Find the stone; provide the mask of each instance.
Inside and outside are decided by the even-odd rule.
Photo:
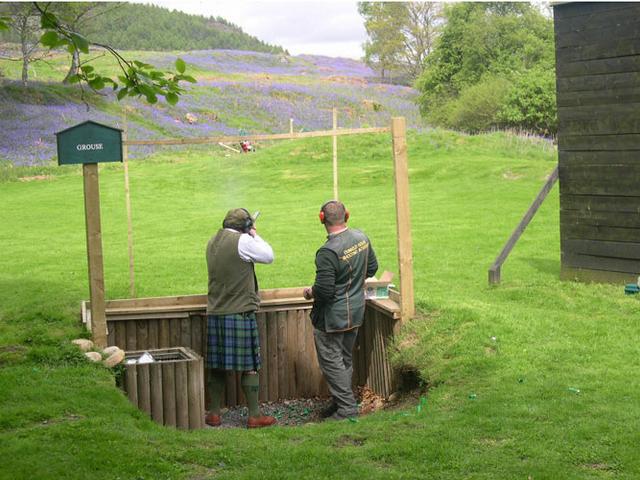
[[[397,392],[393,392],[389,397],[388,400],[390,403],[394,403],[399,400],[400,396],[401,395]]]
[[[120,348],[116,346],[108,346],[110,347],[106,347],[103,351],[103,354],[107,356],[108,357],[110,356],[119,350],[120,350]]]
[[[108,367],[109,368],[111,368],[117,365],[123,361],[125,357],[125,353],[122,349],[117,349],[117,351],[112,354],[104,361],[104,365]]]
[[[86,352],[85,355],[90,361],[94,362],[98,362],[102,360],[102,357],[100,353],[91,351],[92,352]]]
[[[72,343],[78,346],[82,351],[87,352],[93,349],[94,345],[92,341],[91,340],[79,338],[72,341]]]

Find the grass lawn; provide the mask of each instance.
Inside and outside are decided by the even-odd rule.
[[[156,425],[129,404],[107,369],[87,364],[67,341],[83,332],[78,325],[79,301],[88,297],[81,169],[70,167],[51,169],[48,180],[0,182],[0,479],[78,478],[139,479],[367,478],[490,479],[639,479],[640,416],[638,334],[640,298],[624,295],[622,285],[590,285],[559,281],[559,222],[557,186],[552,192],[503,267],[500,287],[487,286],[487,269],[556,163],[555,153],[544,145],[507,134],[471,136],[435,131],[408,137],[417,318],[404,327],[393,354],[395,364],[416,367],[428,388],[426,406],[376,413],[353,423],[331,423],[257,431],[235,430],[176,431]],[[262,288],[301,286],[313,281],[313,254],[325,237],[316,215],[320,204],[332,195],[331,139],[281,142],[250,155],[230,156],[202,149],[165,152],[130,164],[138,296],[202,293],[206,286],[204,247],[228,208],[239,206],[262,212],[257,229],[276,251],[275,264],[257,267]],[[382,269],[397,271],[391,140],[385,135],[339,139],[340,195],[351,211],[350,224],[369,233]],[[128,296],[127,236],[122,165],[101,166],[102,219],[107,297],[120,298]]]

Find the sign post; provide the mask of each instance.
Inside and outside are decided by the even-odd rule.
[[[101,230],[98,163],[122,161],[122,130],[88,121],[57,133],[58,165],[73,164],[83,164],[84,199],[85,209],[88,267],[88,273],[90,292],[91,329],[94,342],[98,347],[103,348],[107,346],[107,330],[105,310],[105,299],[104,276]]]

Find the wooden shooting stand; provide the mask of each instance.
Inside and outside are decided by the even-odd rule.
[[[125,140],[122,146],[137,145],[179,145],[233,143],[242,140],[258,141],[326,137],[391,132],[393,144],[394,176],[398,247],[399,291],[391,291],[389,299],[367,300],[364,325],[360,330],[354,353],[354,386],[367,386],[380,395],[387,397],[397,389],[397,380],[388,362],[387,347],[403,322],[414,316],[413,267],[410,226],[409,191],[405,118],[393,118],[390,128],[337,129],[335,121],[333,130],[324,131],[233,137],[212,137],[191,139],[139,140]],[[312,302],[304,299],[301,288],[285,288],[260,291],[261,303],[257,313],[263,364],[261,371],[260,401],[268,401],[325,395],[328,391],[318,366],[309,316]],[[206,295],[196,295],[148,298],[136,298],[106,301],[103,305],[93,303],[94,283],[104,285],[104,279],[91,275],[92,302],[83,302],[83,318],[96,339],[106,334],[106,343],[131,351],[180,347],[187,347],[206,358]],[[226,404],[232,406],[242,402],[242,394],[238,375],[231,373],[227,375]],[[89,237],[100,240],[100,232],[87,223]],[[337,166],[334,154],[334,187],[337,194]],[[91,248],[88,261],[93,261]]]

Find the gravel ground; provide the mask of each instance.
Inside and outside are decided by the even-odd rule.
[[[331,398],[323,398],[315,397],[304,399],[285,400],[278,402],[269,402],[261,404],[261,410],[264,415],[271,415],[277,419],[280,426],[299,426],[310,423],[317,423],[323,421],[320,417],[320,412],[331,404]],[[360,408],[360,416],[382,409],[390,407],[391,403],[376,395],[366,387],[358,389],[358,400]],[[245,405],[222,410],[222,426],[209,428],[246,428],[248,411]]]

